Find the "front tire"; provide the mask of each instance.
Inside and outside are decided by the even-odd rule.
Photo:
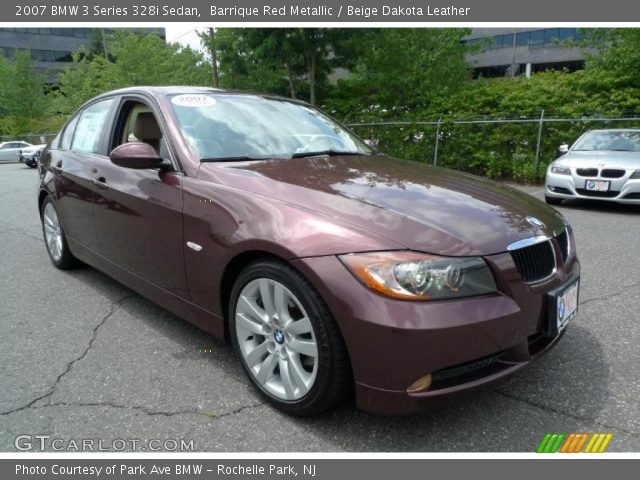
[[[60,269],[68,269],[73,267],[77,264],[77,260],[69,250],[64,231],[56,208],[50,197],[46,197],[42,205],[41,214],[42,229],[48,254],[54,266]]]
[[[283,262],[271,260],[263,260],[249,265],[238,277],[231,292],[229,312],[231,338],[235,349],[251,382],[270,404],[289,414],[300,416],[317,415],[335,406],[347,396],[353,383],[346,349],[338,328],[329,310],[311,284],[293,267]]]

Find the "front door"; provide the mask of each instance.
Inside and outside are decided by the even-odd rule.
[[[100,253],[109,260],[132,273],[152,283],[181,297],[188,298],[184,268],[183,248],[182,193],[182,173],[156,168],[139,170],[117,166],[107,158],[96,159],[94,180],[96,200],[95,205],[95,221]],[[151,144],[163,156],[170,156],[164,145],[165,138],[153,111],[143,100],[129,98],[122,101],[117,114],[110,149],[130,141],[141,141]]]

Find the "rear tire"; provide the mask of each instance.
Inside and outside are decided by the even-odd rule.
[[[353,383],[348,354],[338,327],[328,308],[308,280],[288,263],[272,260],[262,260],[251,264],[240,273],[232,289],[229,305],[230,336],[246,373],[254,386],[271,405],[288,414],[299,416],[317,415],[341,403],[350,393]]]
[[[546,195],[545,196],[545,202],[550,205],[554,205],[556,206],[561,204],[562,203],[562,199],[560,198],[553,197]]]
[[[46,197],[42,203],[41,212],[41,219],[46,248],[50,258],[55,267],[63,270],[72,268],[77,265],[78,261],[73,255],[69,249],[66,239],[65,233],[56,208],[50,197]]]

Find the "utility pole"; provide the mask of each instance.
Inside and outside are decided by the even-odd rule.
[[[100,28],[101,35],[103,48],[104,54],[105,59],[107,60],[109,59],[108,54],[108,52],[104,28]]]
[[[215,33],[214,29],[210,27],[208,32],[209,34],[209,41],[208,41],[211,58],[212,76],[213,86],[217,88],[219,87],[219,75],[217,63],[217,49],[215,43]]]
[[[542,132],[544,124],[544,116],[545,112],[543,108],[540,116],[538,132],[536,150],[535,159],[534,164],[537,171],[537,169],[540,157],[541,145],[542,136]]]
[[[516,76],[516,71],[515,67],[516,63],[516,31],[514,28],[513,33],[513,35],[512,50],[513,48],[512,55],[511,76],[514,77]]]

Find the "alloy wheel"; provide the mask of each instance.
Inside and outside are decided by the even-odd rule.
[[[266,278],[258,278],[246,284],[238,296],[235,312],[235,327],[240,353],[250,372],[261,387],[268,393],[280,400],[295,401],[305,396],[312,388],[316,378],[318,369],[318,348],[312,323],[298,298],[284,285],[272,279]]]
[[[43,214],[43,222],[46,245],[49,252],[54,262],[58,262],[61,260],[63,252],[63,239],[61,227],[57,213],[52,203],[48,202],[45,206]]]

